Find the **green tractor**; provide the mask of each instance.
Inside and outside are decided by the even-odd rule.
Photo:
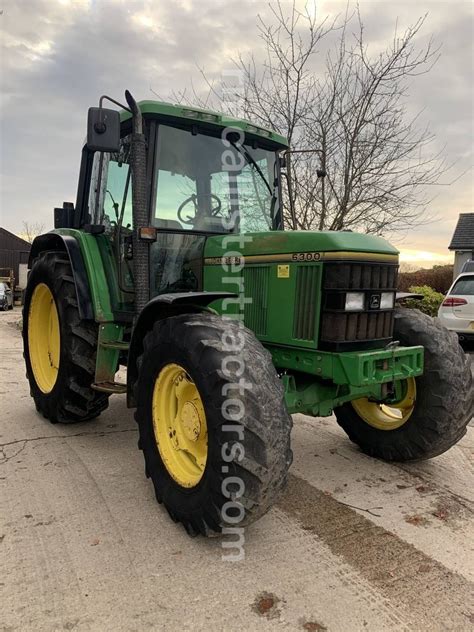
[[[352,441],[371,457],[400,461],[431,458],[447,450],[461,438],[473,413],[472,372],[454,335],[420,312],[396,307],[398,251],[382,238],[349,232],[284,232],[282,216],[282,182],[288,150],[287,140],[275,132],[216,112],[151,101],[136,102],[126,91],[126,107],[110,98],[122,111],[100,107],[89,109],[87,141],[83,147],[76,202],[55,209],[55,230],[36,238],[31,248],[29,280],[24,303],[23,334],[27,375],[37,410],[52,423],[84,422],[106,410],[110,394],[126,393],[128,407],[134,407],[146,475],[152,479],[157,499],[190,535],[206,535],[252,523],[269,509],[284,486],[291,461],[291,413],[335,417]],[[119,365],[128,367],[126,383],[116,381]]]

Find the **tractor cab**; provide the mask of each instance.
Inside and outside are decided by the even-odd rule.
[[[245,121],[215,113],[144,100],[138,104],[143,117],[143,130],[146,140],[146,223],[152,236],[149,247],[149,274],[150,298],[164,292],[202,290],[202,266],[206,237],[231,233],[261,232],[282,229],[281,178],[279,152],[287,148],[287,140],[272,131],[257,127]],[[96,151],[87,146],[83,150],[81,176],[73,222],[74,227],[108,235],[115,253],[123,301],[130,303],[134,286],[132,265],[133,189],[131,165],[132,149],[132,121],[129,113],[124,109],[121,114],[120,144],[116,151]]]

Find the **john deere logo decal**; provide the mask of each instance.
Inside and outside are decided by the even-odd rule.
[[[381,296],[378,294],[372,294],[370,297],[370,301],[369,306],[370,304],[370,309],[378,309],[380,308]]]

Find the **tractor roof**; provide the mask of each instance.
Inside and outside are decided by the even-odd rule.
[[[196,107],[177,105],[159,101],[144,100],[139,102],[138,104],[143,115],[154,115],[172,120],[185,120],[199,124],[204,124],[208,127],[215,127],[221,129],[228,127],[234,127],[240,129],[250,135],[259,137],[275,143],[284,147],[288,147],[288,143],[287,139],[274,131],[254,124],[248,121],[225,114]],[[124,121],[132,117],[128,111],[123,110],[121,113],[121,120]]]

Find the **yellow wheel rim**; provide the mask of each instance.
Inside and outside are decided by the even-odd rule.
[[[60,358],[60,329],[57,308],[52,293],[47,285],[40,283],[35,287],[30,304],[28,318],[28,345],[30,362],[36,383],[40,390],[45,394],[51,392],[55,385],[58,373]]]
[[[403,385],[403,395],[400,400],[389,405],[372,402],[365,398],[352,401],[352,405],[355,410],[361,419],[368,424],[380,430],[394,430],[404,425],[411,416],[415,408],[416,400],[416,385],[415,378],[408,378]]]
[[[190,488],[196,486],[202,478],[207,461],[208,443],[207,423],[203,405],[198,389],[185,370],[180,365],[172,363],[162,368],[155,382],[152,401],[152,413],[155,438],[161,458],[171,477],[182,487]]]

